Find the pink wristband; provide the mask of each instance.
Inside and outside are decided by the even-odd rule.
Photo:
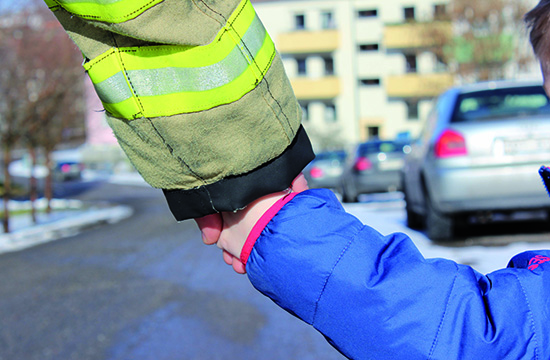
[[[245,242],[245,243],[241,252],[240,259],[245,266],[256,241],[264,229],[271,220],[278,212],[282,207],[293,199],[298,193],[294,192],[286,195],[273,204],[260,218],[257,222],[253,227]]]

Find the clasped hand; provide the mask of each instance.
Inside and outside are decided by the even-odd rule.
[[[223,252],[223,258],[227,265],[231,265],[236,272],[240,274],[246,274],[246,268],[240,259],[240,255],[247,238],[255,224],[268,209],[280,199],[290,192],[300,192],[308,189],[307,181],[302,173],[293,182],[291,186],[288,190],[267,195],[256,200],[241,210],[233,212],[225,212],[209,215],[195,220],[201,232],[203,242],[208,245],[216,244]]]

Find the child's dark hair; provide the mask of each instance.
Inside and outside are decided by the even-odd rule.
[[[540,56],[544,52],[550,50],[547,47],[550,39],[546,39],[547,33],[550,29],[550,0],[540,0],[538,4],[523,17],[529,30],[530,41],[536,56]]]

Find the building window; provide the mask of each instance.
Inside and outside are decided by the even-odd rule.
[[[414,21],[415,19],[415,8],[413,7],[408,7],[404,8],[404,19],[407,21]]]
[[[361,44],[363,45],[359,45],[359,50],[362,52],[367,52],[378,51],[379,49],[379,45],[377,44]]]
[[[295,29],[298,30],[303,30],[306,28],[305,19],[305,15],[303,14],[296,14],[295,17]]]
[[[297,72],[299,76],[303,76],[307,75],[306,59],[304,58],[298,58],[300,59],[296,59],[297,65]]]
[[[367,135],[368,139],[374,139],[379,137],[379,127],[377,126],[367,126]]]
[[[333,17],[333,13],[329,11],[326,11],[321,13],[321,23],[322,29],[331,29],[335,28],[334,18]]]
[[[325,107],[325,121],[328,123],[333,123],[337,121],[336,108],[334,104],[327,104]]]
[[[406,72],[409,73],[416,73],[417,71],[417,59],[416,55],[412,54],[407,54],[409,55],[405,55],[406,65]]]
[[[310,117],[309,112],[309,103],[300,103],[300,105],[302,112],[302,121],[305,122],[309,121]]]
[[[437,19],[444,19],[446,16],[446,4],[437,4],[435,5],[434,6],[434,18]]]
[[[417,100],[406,100],[405,103],[407,107],[407,119],[412,120],[418,120],[419,117],[418,102]]]
[[[330,75],[334,75],[334,62],[332,57],[328,58],[324,58],[325,75],[330,76]]]
[[[361,18],[367,18],[376,17],[378,16],[377,9],[371,9],[369,10],[359,10],[358,13],[358,17]]]
[[[368,79],[362,79],[360,80],[360,84],[363,86],[379,86],[380,84],[380,79],[376,78],[370,78]]]

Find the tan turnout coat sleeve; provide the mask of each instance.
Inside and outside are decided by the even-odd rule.
[[[71,0],[45,0],[66,31],[84,54],[85,64],[98,64],[116,49],[126,54],[147,52],[147,66],[154,67],[157,73],[166,73],[168,67],[178,74],[171,78],[151,76],[135,80],[136,74],[121,60],[120,69],[112,70],[120,79],[124,79],[137,102],[156,102],[154,97],[147,98],[138,85],[154,94],[155,89],[178,86],[187,89],[197,80],[186,74],[198,71],[196,67],[182,73],[177,62],[167,66],[162,61],[165,49],[178,49],[182,54],[189,49],[202,49],[207,51],[213,42],[231,39],[235,42],[234,61],[245,59],[249,65],[245,71],[251,71],[263,61],[260,73],[243,94],[233,91],[226,91],[230,100],[175,113],[138,113],[131,118],[124,118],[110,108],[105,95],[101,96],[109,123],[119,143],[137,170],[150,185],[163,190],[171,209],[177,220],[194,218],[221,211],[229,211],[241,208],[260,196],[285,189],[313,157],[309,140],[300,124],[301,110],[292,90],[279,56],[273,47],[268,59],[256,59],[254,53],[249,50],[258,39],[239,30],[240,17],[251,5],[248,0],[155,0],[137,9],[129,8],[122,18],[111,22],[87,12],[76,11]],[[200,86],[209,81],[219,80],[219,65],[201,68],[199,90],[194,94],[202,99],[208,98],[208,91],[201,92]],[[120,83],[106,81],[100,82],[92,78],[99,94],[115,92]],[[131,2],[135,0],[88,0],[84,2],[100,8]],[[256,19],[256,32],[264,31],[260,20]],[[174,105],[183,105],[176,99]],[[200,63],[201,59],[191,59]]]

